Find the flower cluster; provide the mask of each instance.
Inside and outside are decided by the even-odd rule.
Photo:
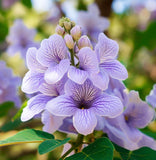
[[[22,85],[22,89],[26,94],[37,94],[29,100],[28,103],[21,116],[22,121],[26,121],[39,114],[44,125],[44,130],[48,132],[53,132],[58,129],[67,132],[79,133],[85,135],[92,133],[95,130],[102,130],[107,133],[111,140],[120,145],[131,150],[144,146],[148,146],[152,148],[156,149],[154,140],[142,134],[137,128],[143,128],[152,120],[154,113],[152,109],[144,102],[140,100],[136,92],[131,92],[127,95],[123,90],[126,88],[120,80],[125,80],[128,76],[127,71],[123,65],[117,60],[118,52],[119,48],[117,43],[113,40],[109,39],[105,34],[101,33],[99,34],[97,43],[94,48],[88,36],[86,35],[81,36],[81,28],[67,18],[62,18],[59,23],[56,29],[57,33],[42,41],[39,49],[33,48],[29,48],[26,55],[27,65],[29,70],[24,77]],[[131,146],[127,146],[130,141]],[[123,140],[122,136],[125,137]],[[125,108],[123,113],[124,106]]]
[[[6,67],[6,65],[4,61],[0,61],[0,103],[7,102],[5,101],[10,101],[14,102],[17,107],[18,107],[22,104],[21,103],[19,96],[17,94],[17,88],[20,84],[21,79],[18,77],[14,77],[12,73],[12,70]]]
[[[120,82],[116,80],[115,81],[113,80],[110,85],[108,91],[109,89],[109,93],[111,93],[115,95],[120,98],[124,106],[125,106],[124,111],[122,114],[114,118],[103,118],[104,123],[103,127],[103,131],[107,134],[110,139],[111,140],[117,144],[129,150],[135,150],[140,148],[144,146],[149,147],[155,150],[156,150],[156,144],[155,140],[148,136],[142,133],[139,129],[146,127],[153,119],[154,117],[154,110],[150,107],[149,107],[147,103],[142,101],[139,97],[139,93],[135,91],[131,91],[128,93],[125,92],[125,86]]]
[[[34,38],[36,34],[36,30],[34,29],[30,29],[26,27],[22,20],[18,19],[14,22],[14,23],[12,27],[10,28],[9,35],[7,37],[7,41],[9,44],[9,46],[7,50],[7,53],[12,56],[13,55],[18,52],[21,54],[22,58],[26,59],[26,53],[28,48],[31,47],[37,47],[38,49],[39,45],[37,42],[34,42]]]

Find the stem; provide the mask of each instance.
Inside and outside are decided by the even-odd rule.
[[[74,58],[74,54],[73,49],[70,49],[71,61],[71,63],[74,67],[75,65]]]
[[[65,153],[60,159],[61,160],[62,160],[75,149],[80,145],[82,144],[83,140],[83,138],[84,136],[80,134],[79,133],[75,144],[76,145],[74,145],[66,152]]]

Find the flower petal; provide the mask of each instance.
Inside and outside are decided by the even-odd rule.
[[[96,15],[100,15],[100,11],[97,5],[98,4],[93,3],[90,5],[88,5],[88,12],[89,12]]]
[[[81,84],[83,84],[87,78],[88,77],[88,73],[86,72],[87,71],[81,70],[73,66],[70,66],[70,67],[68,71],[68,75],[69,79],[70,79],[76,83]]]
[[[97,124],[97,120],[95,115],[91,110],[87,109],[78,109],[73,117],[73,124],[75,128],[80,134],[87,135],[93,132],[93,131]]]
[[[113,96],[105,94],[101,95],[100,97],[96,97],[98,98],[93,102],[91,109],[93,109],[96,114],[100,116],[106,116],[112,118],[116,117],[121,114],[123,110],[123,106],[122,103],[118,97]]]
[[[119,50],[119,47],[116,41],[112,40],[105,36],[105,34],[101,33],[100,35],[99,33],[98,41],[97,45],[95,47],[95,51],[99,59],[100,63],[106,62],[108,60],[112,60],[116,58]]]
[[[131,127],[128,126],[123,117],[124,116],[119,116],[118,118],[108,119],[107,118],[105,122],[105,126],[104,133],[105,131],[110,139],[110,140],[126,149],[131,150],[136,150],[142,147],[149,147],[155,150],[156,150],[156,141],[150,137],[147,136],[140,132],[138,129]]]
[[[44,125],[43,127],[43,131],[50,133],[52,133],[56,131],[57,129],[58,131],[58,128],[62,125],[63,121],[63,118],[65,117],[61,117],[55,116],[50,113],[46,110],[42,113],[41,120]]]
[[[58,116],[70,116],[74,114],[77,109],[75,104],[74,103],[73,99],[71,97],[64,95],[60,95],[62,96],[59,96],[48,102],[46,106],[47,110],[52,114]]]
[[[29,48],[26,55],[26,60],[28,69],[31,70],[36,71],[42,73],[43,72],[44,73],[47,68],[43,66],[37,61],[36,56],[37,49],[33,47],[31,48]]]
[[[74,81],[69,80],[66,82],[65,87],[65,94],[66,94],[72,97],[75,101],[79,101],[84,100],[87,102],[87,101],[91,101],[93,100],[101,94],[101,90],[94,86],[90,80],[88,78],[84,83],[83,85],[79,85],[79,84],[72,82]]]
[[[149,124],[154,117],[154,109],[150,108],[147,103],[142,101],[139,97],[139,96],[138,92],[134,91],[131,91],[129,94],[128,98],[128,102],[127,107],[124,112],[124,114],[127,118],[127,123],[131,126],[135,127],[136,128],[143,128]]]
[[[81,69],[86,71],[90,73],[98,73],[99,71],[99,65],[97,57],[93,50],[89,47],[85,47],[81,49],[80,50],[78,54],[80,64],[79,65],[79,66]]]
[[[114,118],[108,119],[105,121],[105,125],[104,132],[108,134],[109,139],[118,145],[129,150],[133,150],[138,149],[138,145],[137,144],[138,142],[141,138],[139,134],[138,133],[137,129],[133,128],[129,128],[126,124],[124,120],[123,122],[123,117],[121,116],[118,117],[120,118]]]
[[[55,66],[50,66],[45,73],[45,76],[44,77],[46,82],[50,84],[54,84],[62,79],[62,78],[68,70],[69,66],[70,66],[70,62],[69,59],[63,59],[65,60],[61,60],[60,63]]]
[[[55,63],[59,63],[59,61],[66,58],[67,56],[67,48],[64,41],[62,37],[56,34],[53,35],[47,39],[46,39],[41,42],[41,46],[38,51],[37,54],[37,59],[43,66],[47,66],[47,67],[51,66],[51,64],[55,62]]]
[[[67,117],[63,120],[63,124],[60,126],[59,131],[67,133],[76,133],[77,135],[77,132],[73,125],[73,122],[72,117]]]
[[[40,73],[33,72],[29,71],[29,73],[28,71],[23,79],[22,86],[22,91],[26,93],[31,94],[37,92],[38,92],[39,87],[44,80],[43,78],[44,74]]]
[[[97,120],[97,126],[96,124],[95,130],[103,130],[104,128],[105,123],[104,122],[104,117],[98,116],[96,116]]]
[[[91,73],[90,78],[93,83],[93,85],[94,85],[100,89],[102,90],[106,90],[108,87],[109,81],[109,77],[107,73],[108,72],[102,71],[97,74],[92,74]]]
[[[107,72],[110,76],[111,77],[115,79],[122,80],[124,80],[128,78],[128,74],[126,68],[118,61],[116,60],[112,60],[114,61],[106,62],[105,62],[101,64],[100,65],[101,70],[103,69],[107,71]]]
[[[156,83],[153,87],[153,88],[150,93],[146,98],[146,100],[152,107],[156,108]]]
[[[144,134],[139,131],[141,136],[142,137],[138,143],[138,149],[142,147],[148,147],[154,150],[156,150],[156,141],[152,138]]]
[[[49,84],[45,82],[41,84],[39,88],[39,91],[44,94],[48,96],[58,96],[58,93],[55,85],[53,84]]]
[[[43,94],[39,94],[29,100],[28,103],[28,105],[31,110],[36,112],[36,114],[40,113],[45,107],[48,101],[51,101],[49,100],[53,99],[53,97],[44,95]]]
[[[22,121],[26,121],[32,118],[36,115],[40,113],[44,110],[46,105],[48,101],[52,99],[52,97],[46,96],[42,94],[38,94],[38,95],[30,99],[27,104],[27,107],[23,109],[22,115],[21,118]]]
[[[24,108],[22,113],[21,116],[21,121],[23,122],[27,121],[31,119],[35,116],[35,113],[31,111],[32,110],[28,107],[30,106],[28,106]]]

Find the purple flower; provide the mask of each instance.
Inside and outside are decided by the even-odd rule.
[[[72,117],[67,117],[63,119],[63,122],[61,126],[59,127],[59,131],[65,132],[68,133],[73,133],[77,134],[77,132],[73,125],[73,121]]]
[[[15,3],[19,0],[2,0],[1,4],[2,2],[1,6],[2,4],[2,8],[7,9],[11,7],[13,4],[14,6],[14,2]]]
[[[77,24],[81,26],[83,31],[83,34],[87,35],[91,37],[91,41],[95,43],[97,41],[99,33],[103,32],[105,30],[109,27],[109,20],[106,18],[100,16],[100,12],[97,5],[96,4],[92,4],[88,6],[88,11],[79,11],[78,14],[77,20]]]
[[[75,82],[79,84],[83,84],[87,78],[90,78],[90,75],[93,74],[97,74],[99,72],[98,61],[97,57],[93,50],[92,49],[88,47],[85,47],[81,49],[80,50],[77,55],[77,56],[79,60],[79,66],[78,68],[74,66],[70,66],[68,73],[68,75],[69,79],[70,79]]]
[[[28,100],[27,106],[24,108],[21,116],[21,120],[23,121],[27,121],[45,110],[45,107],[48,102],[49,101],[60,95],[64,94],[64,85],[68,77],[64,76],[61,81],[60,81],[55,84],[48,84],[44,81],[38,88],[39,93],[35,96]],[[43,119],[45,115],[43,113]],[[48,115],[47,111],[45,114]],[[44,121],[45,124],[45,120],[42,121]]]
[[[26,59],[27,66],[29,70],[26,74],[24,78],[23,77],[22,87],[21,87],[23,92],[24,92],[28,94],[32,94],[38,92],[39,92],[39,88],[40,86],[44,81],[44,73],[47,69],[47,67],[42,66],[37,60],[36,58],[37,54],[37,49],[35,48],[29,48],[27,52]]]
[[[20,52],[21,56],[25,59],[27,50],[29,47],[38,47],[39,45],[38,43],[34,42],[34,38],[36,34],[36,30],[34,29],[30,29],[26,27],[22,20],[18,19],[14,22],[14,23],[12,27],[10,29],[9,36],[8,34],[7,40],[9,44],[9,48],[8,46],[7,52],[9,55],[13,55],[18,52]]]
[[[95,116],[115,117],[121,114],[123,107],[121,102],[117,97],[108,95],[105,93],[102,94],[101,90],[97,88],[92,84],[90,80],[86,80],[83,85],[80,85],[75,83],[70,80],[69,79],[65,85],[65,95],[62,95],[55,98],[48,102],[46,107],[49,112],[57,116],[63,116],[68,117],[73,116],[73,124],[76,130],[80,133],[86,135],[92,133],[97,124],[97,117]]]
[[[2,103],[8,101],[13,101],[17,107],[20,107],[21,103],[19,96],[17,93],[18,86],[20,85],[21,79],[18,77],[14,77],[12,73],[12,70],[8,68],[7,67],[5,63],[6,62],[0,61],[0,103]]]
[[[109,85],[108,86],[108,90],[107,88],[106,93],[117,96],[118,97],[119,97],[123,104],[123,106],[126,106],[128,99],[127,93],[126,92],[126,88],[123,82],[122,81],[110,78]]]
[[[102,33],[99,35],[98,42],[95,47],[95,52],[98,58],[100,71],[97,75],[95,74],[94,73],[91,77],[92,81],[95,86],[100,88],[104,90],[107,89],[110,77],[114,79],[123,80],[125,80],[128,76],[128,74],[126,68],[115,58],[117,57],[119,48],[117,42],[108,38]]]
[[[54,34],[48,39],[43,40],[41,43],[41,47],[38,49],[37,54],[37,58],[38,62],[42,64],[44,66],[48,67],[48,68],[45,73],[44,77],[47,83],[52,84],[53,84],[57,82],[62,79],[63,75],[64,76],[68,69],[70,65],[70,61],[68,58],[67,48],[64,40],[60,35]]]
[[[44,125],[43,128],[43,130],[47,132],[52,133],[59,129],[60,126],[62,125],[64,117],[57,116],[53,115],[46,110],[42,113],[41,118],[41,120]]]
[[[67,28],[72,27],[73,35],[71,36],[76,36],[73,40],[70,35],[65,34],[64,38],[57,33],[42,41],[39,49],[34,48],[30,48],[27,52],[26,58],[27,62],[27,66],[29,70],[23,79],[22,88],[23,91],[28,94],[35,94],[28,102],[27,106],[24,109],[21,118],[23,122],[39,115],[44,125],[43,129],[48,132],[53,132],[57,129],[67,131],[75,131],[85,135],[91,133],[95,129],[103,130],[104,124],[101,120],[102,116],[111,118],[115,117],[122,113],[123,106],[119,98],[113,95],[109,95],[106,93],[101,92],[108,87],[109,77],[119,79],[122,79],[123,74],[116,78],[114,75],[118,74],[116,70],[122,65],[118,62],[114,68],[110,63],[105,71],[101,66],[101,58],[108,61],[102,63],[116,61],[114,55],[117,54],[114,48],[116,44],[107,38],[105,41],[104,46],[100,46],[104,39],[101,39],[94,51],[88,38],[83,36],[80,39],[80,31],[77,35],[76,30],[80,30],[80,26],[75,26],[75,28],[71,25],[73,24],[70,20],[65,18],[60,21],[62,27]],[[108,68],[109,66],[114,69],[111,74]],[[74,45],[81,48],[78,48],[76,53]],[[83,45],[81,41],[85,41],[85,45]],[[102,57],[104,55],[106,55],[107,59]],[[65,130],[64,126],[68,127]],[[78,44],[74,41],[77,40]],[[68,34],[72,32],[69,31]]]
[[[152,107],[156,108],[156,83],[153,87],[153,89],[150,93],[146,98],[146,100]]]
[[[105,118],[105,122],[104,120],[105,125],[104,132],[106,132],[107,133],[109,138],[115,143],[129,150],[135,150],[145,146],[153,149],[156,150],[156,142],[151,138],[145,135],[137,129],[139,128],[143,128],[149,124],[147,123],[150,123],[154,116],[154,110],[148,106],[145,102],[141,101],[137,92],[131,91],[128,96],[128,99],[125,110],[124,110],[123,114],[122,114],[115,118]]]
[[[27,121],[31,119],[37,117],[35,116],[40,115],[42,123],[44,124],[43,130],[47,132],[51,133],[55,131],[62,125],[64,117],[60,117],[53,115],[47,111],[45,107],[48,102],[49,101],[60,95],[64,94],[64,85],[67,79],[67,78],[66,74],[61,80],[54,84],[49,84],[44,81],[39,87],[38,89],[39,93],[35,96],[28,100],[27,106],[24,108],[21,116],[21,120],[23,121]]]

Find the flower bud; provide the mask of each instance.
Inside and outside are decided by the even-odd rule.
[[[58,24],[55,30],[56,33],[62,36],[63,36],[65,32],[64,28],[59,25]]]
[[[93,48],[91,43],[89,39],[85,34],[84,36],[83,36],[79,39],[78,44],[79,49],[83,48],[84,47],[88,47]]]
[[[64,26],[66,30],[70,30],[72,26],[71,22],[69,22],[65,21],[64,24]]]
[[[69,49],[73,49],[74,47],[74,42],[72,36],[68,34],[66,34],[64,38],[66,44]]]
[[[81,30],[80,26],[77,25],[73,27],[70,32],[74,40],[78,40],[81,36]]]

